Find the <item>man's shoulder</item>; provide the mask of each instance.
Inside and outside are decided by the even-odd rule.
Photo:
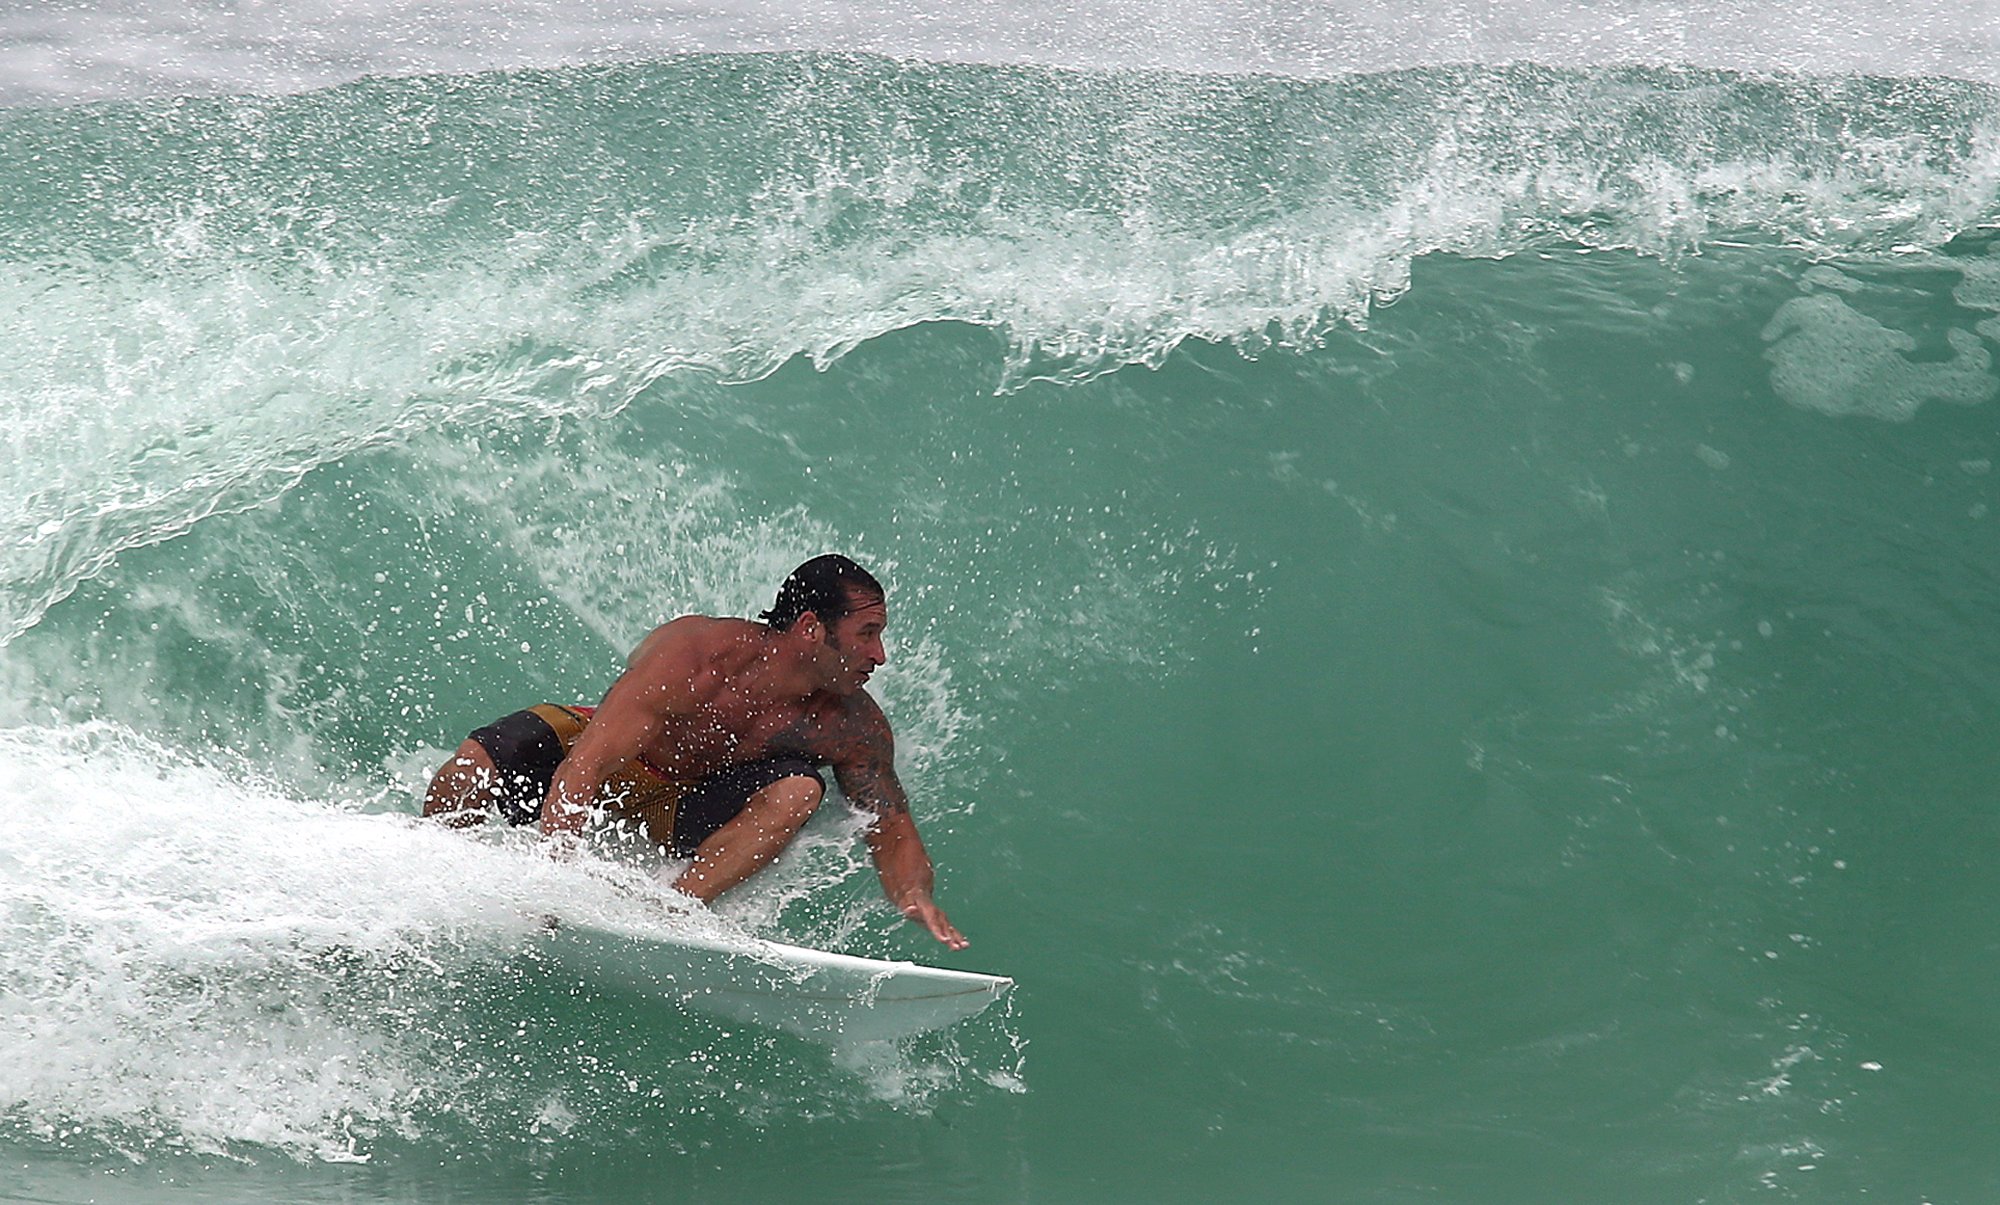
[[[731,617],[721,617],[696,614],[685,614],[666,621],[653,631],[653,635],[670,632],[692,636],[705,635],[723,635],[739,637],[765,631],[764,625],[750,620]]]
[[[874,698],[863,690],[841,698],[832,715],[822,729],[814,751],[842,775],[892,766],[895,748],[894,737],[886,715]]]
[[[713,654],[735,647],[757,636],[763,626],[747,620],[691,614],[677,617],[662,624],[647,635],[634,650],[630,660],[634,664],[662,653]]]
[[[713,695],[747,657],[758,626],[745,621],[693,615],[676,618],[653,630],[632,652],[614,693],[621,689],[629,697],[669,711],[681,711]]]
[[[828,727],[829,733],[838,743],[858,747],[888,743],[893,739],[886,713],[865,688],[837,699]]]

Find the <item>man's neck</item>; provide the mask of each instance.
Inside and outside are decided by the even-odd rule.
[[[739,696],[755,706],[770,707],[804,703],[821,691],[808,654],[795,646],[791,634],[768,629],[763,635],[757,657],[731,685]]]

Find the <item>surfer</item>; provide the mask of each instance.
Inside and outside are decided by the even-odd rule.
[[[866,837],[884,891],[896,908],[954,950],[968,944],[933,901],[933,869],[893,766],[893,737],[884,713],[864,688],[873,671],[885,663],[886,592],[873,575],[845,556],[827,555],[808,560],[788,576],[761,622],[693,615],[676,618],[649,633],[627,660],[627,668],[596,707],[539,704],[475,730],[431,781],[423,811],[455,826],[482,823],[491,809],[515,826],[536,823],[546,838],[573,844],[595,807],[637,828],[670,856],[692,859],[671,886],[706,903],[776,858],[811,816],[826,791],[818,766],[830,764],[844,797],[872,815]]]

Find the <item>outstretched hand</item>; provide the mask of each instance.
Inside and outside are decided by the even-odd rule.
[[[927,893],[912,892],[897,904],[905,917],[924,927],[938,940],[952,950],[962,950],[970,944],[949,921]]]

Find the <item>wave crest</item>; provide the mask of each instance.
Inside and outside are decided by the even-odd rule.
[[[11,112],[0,119],[0,153],[49,165],[0,184],[0,419],[21,451],[0,474],[0,640],[10,639],[121,550],[169,538],[210,514],[275,497],[313,466],[410,431],[491,414],[602,415],[673,372],[753,379],[800,355],[822,365],[880,334],[931,321],[971,322],[1001,336],[994,387],[1159,362],[1186,338],[1301,347],[1407,289],[1416,258],[1582,245],[1681,254],[1723,237],[1790,243],[1806,255],[1935,246],[2000,214],[2000,93],[1967,81],[1754,77],[1691,69],[1427,68],[1322,81],[943,66],[828,55],[699,56],[661,64],[364,83],[303,96]]]

